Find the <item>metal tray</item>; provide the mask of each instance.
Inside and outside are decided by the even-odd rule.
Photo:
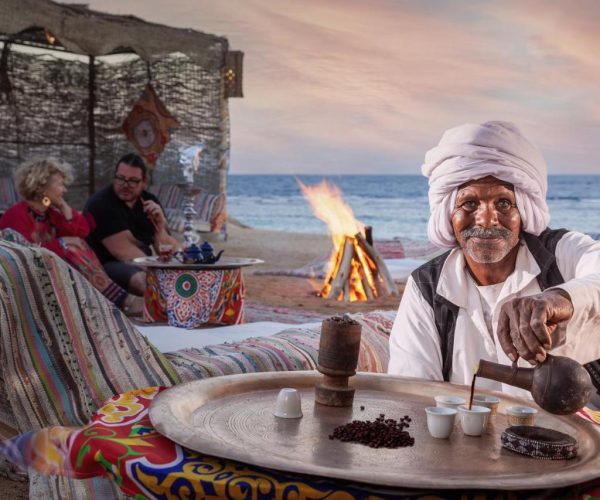
[[[159,261],[156,256],[148,256],[146,257],[139,257],[132,260],[133,263],[139,266],[144,267],[167,269],[205,270],[215,270],[230,269],[249,266],[256,264],[260,264],[264,262],[263,260],[251,258],[233,257],[223,257],[213,264],[188,264],[182,263],[174,258],[168,262]]]
[[[535,424],[565,432],[579,441],[579,454],[575,459],[549,462],[530,458],[502,448],[500,435],[507,426],[505,410],[509,405],[533,403],[503,394],[477,389],[477,393],[494,394],[502,398],[496,418],[482,437],[464,436],[459,423],[449,439],[434,439],[427,432],[424,407],[434,405],[433,397],[438,394],[453,394],[468,398],[469,390],[467,386],[388,376],[384,374],[359,373],[350,380],[356,391],[353,408],[326,407],[314,404],[314,385],[323,376],[315,371],[298,371],[231,375],[181,384],[161,393],[150,407],[150,419],[159,432],[185,447],[200,452],[273,469],[396,487],[448,489],[471,488],[523,490],[566,486],[596,478],[600,470],[600,431],[591,423],[577,416],[556,416],[540,410]],[[382,414],[397,419],[407,414],[413,419],[408,432],[416,439],[414,447],[391,449],[375,449],[363,445],[330,440],[328,436],[336,426],[355,420],[372,420]],[[295,387],[301,392],[303,417],[299,419],[280,419],[272,415],[277,393],[282,387]]]

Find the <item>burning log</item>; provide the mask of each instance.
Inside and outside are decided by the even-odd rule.
[[[398,295],[398,290],[386,266],[384,261],[374,247],[369,244],[363,235],[359,232],[353,236],[346,236],[343,242],[339,247],[334,260],[334,264],[326,280],[326,284],[319,295],[325,298],[332,298],[345,301],[371,300],[384,294]]]
[[[376,268],[383,281],[388,293],[395,296],[399,295],[397,288],[390,273],[381,256],[375,249],[373,245],[372,247],[359,232],[355,236],[361,246],[368,255],[371,260],[375,262]]]
[[[325,281],[325,285],[319,294],[322,297],[346,301],[371,300],[385,294],[398,295],[398,291],[383,260],[372,244],[372,228],[357,221],[351,209],[344,201],[339,188],[324,181],[316,186],[307,186],[299,182],[302,191],[310,203],[317,217],[326,223],[333,240],[334,250],[331,261],[332,267]]]
[[[337,272],[335,275],[331,274],[332,278],[330,289],[327,297],[337,297],[343,289],[346,283],[349,283],[351,267],[351,263],[354,258],[354,246],[352,240],[353,239],[347,236],[341,249],[341,255],[338,251],[339,264]]]

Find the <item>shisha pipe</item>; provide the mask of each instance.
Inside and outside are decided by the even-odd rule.
[[[184,191],[186,199],[183,211],[184,217],[184,252],[197,252],[198,235],[194,231],[194,225],[193,221],[197,214],[194,205],[194,197],[201,192],[201,188],[193,186],[194,173],[200,169],[201,161],[201,154],[204,148],[202,144],[192,146],[185,147],[179,150],[179,160],[183,167],[183,172],[186,182],[177,185]]]

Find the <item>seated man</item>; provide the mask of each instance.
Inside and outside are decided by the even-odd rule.
[[[145,272],[140,268],[127,262],[137,257],[152,255],[152,245],[157,253],[160,244],[170,244],[174,250],[178,242],[167,233],[167,221],[157,198],[145,190],[147,182],[147,170],[143,159],[135,154],[127,154],[117,162],[113,184],[95,193],[87,202],[84,211],[92,215],[96,223],[96,227],[89,235],[88,242],[97,255],[109,276],[117,283],[134,294],[143,295],[145,288]]]
[[[542,362],[548,351],[573,358],[583,364],[600,358],[600,243],[583,234],[565,230],[552,230],[547,227],[550,217],[546,202],[547,172],[543,156],[522,135],[514,125],[504,122],[488,122],[481,125],[466,124],[446,131],[438,146],[427,152],[422,171],[429,179],[430,218],[427,235],[434,244],[452,249],[414,271],[408,281],[391,334],[389,373],[469,385],[481,359],[504,364],[518,363],[525,366]],[[529,395],[525,391],[483,379],[481,387],[506,391],[522,397]],[[596,377],[598,362],[585,366]]]

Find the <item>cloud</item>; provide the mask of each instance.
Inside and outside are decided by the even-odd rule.
[[[600,77],[600,41],[596,26],[600,18],[600,1],[550,2],[543,0],[509,0],[484,2],[428,0],[276,0],[172,0],[168,5],[158,0],[131,1],[91,0],[92,8],[119,13],[132,13],[148,20],[227,36],[233,48],[245,51],[245,99],[230,101],[232,124],[232,172],[326,173],[331,168],[344,172],[417,173],[424,152],[435,144],[445,129],[461,123],[499,119],[515,121],[545,153],[552,172],[592,171],[598,152],[600,102],[597,82]]]

